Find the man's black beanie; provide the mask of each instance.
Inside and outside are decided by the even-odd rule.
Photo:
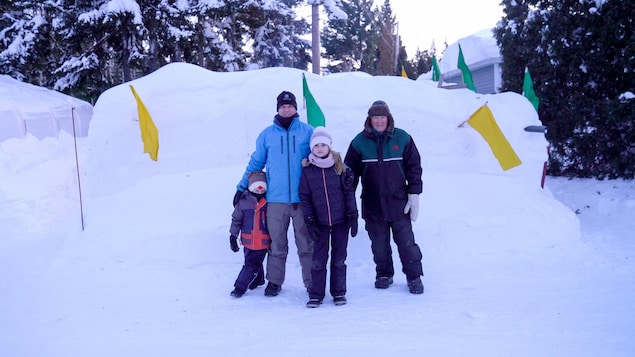
[[[287,91],[283,91],[278,95],[277,100],[277,105],[276,112],[283,105],[288,104],[292,105],[297,111],[297,106],[296,99],[293,93]]]

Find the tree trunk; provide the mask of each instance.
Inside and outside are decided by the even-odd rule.
[[[316,74],[320,74],[320,47],[319,24],[319,5],[312,5],[312,71]]]

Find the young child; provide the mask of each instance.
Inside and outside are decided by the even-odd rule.
[[[266,202],[265,194],[267,187],[265,172],[257,171],[248,175],[249,188],[241,196],[232,214],[232,222],[230,228],[230,246],[233,252],[239,252],[237,237],[240,231],[241,242],[244,248],[244,264],[234,284],[234,290],[229,294],[237,298],[242,297],[248,288],[252,290],[265,283],[265,279],[263,267],[263,262],[271,242],[266,223]]]
[[[329,254],[329,247],[331,247],[330,280],[330,292],[336,305],[346,305],[346,266],[345,262],[347,255],[348,233],[350,228],[352,238],[357,235],[357,220],[358,216],[354,188],[354,176],[351,170],[346,167],[339,153],[331,150],[332,141],[331,137],[324,127],[316,127],[310,141],[311,152],[308,159],[304,159],[299,191],[304,218],[311,237],[314,241],[313,263],[311,273],[311,283],[308,289],[309,299],[306,306],[310,308],[318,307],[325,297],[326,279],[327,272],[326,267]]]

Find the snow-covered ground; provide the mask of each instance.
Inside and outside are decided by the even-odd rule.
[[[214,73],[186,64],[173,64],[132,83],[152,115],[160,134],[159,160],[155,162],[142,152],[135,102],[127,83],[109,90],[96,103],[88,137],[78,139],[79,176],[76,167],[73,138],[62,131],[59,137],[38,140],[31,136],[0,142],[0,335],[2,356],[199,356],[219,355],[346,356],[424,355],[447,356],[631,356],[635,350],[632,332],[635,328],[635,182],[622,180],[598,181],[547,177],[545,190],[540,187],[542,165],[546,158],[546,142],[543,135],[524,131],[524,126],[541,124],[530,102],[516,94],[479,95],[467,90],[443,90],[425,81],[413,81],[398,77],[373,77],[357,73],[319,77],[307,73],[308,85],[326,115],[326,125],[334,138],[334,149],[344,152],[353,136],[362,129],[367,108],[377,98],[388,102],[397,125],[412,134],[423,157],[424,181],[420,215],[413,228],[424,255],[424,295],[409,295],[402,273],[388,291],[374,289],[374,269],[368,236],[360,224],[360,234],[349,242],[347,306],[335,306],[326,301],[320,308],[308,310],[295,247],[291,242],[285,283],[279,297],[264,297],[262,286],[239,299],[228,296],[243,261],[241,253],[230,252],[228,241],[232,197],[260,131],[273,121],[276,94],[285,89],[296,93],[303,121],[301,71],[282,68],[233,73]],[[457,127],[485,101],[524,164],[503,172],[482,137],[472,127]],[[82,187],[84,231],[80,213],[78,181]]]

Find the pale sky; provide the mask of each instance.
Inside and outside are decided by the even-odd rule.
[[[418,48],[422,50],[429,50],[434,39],[438,57],[445,48],[444,42],[450,45],[459,39],[476,33],[482,30],[493,28],[503,15],[503,11],[500,5],[501,0],[390,0],[391,7],[398,23],[401,40],[405,47],[409,58],[413,58]],[[300,16],[305,18],[311,24],[311,7],[307,5],[297,10]],[[385,0],[374,0],[376,6],[381,6]],[[320,14],[322,22],[326,17],[322,8]]]
[[[438,55],[444,48],[444,41],[450,45],[459,39],[485,29],[493,28],[503,15],[502,7],[500,5],[501,0],[390,0],[391,7],[399,25],[399,32],[402,41],[406,48],[409,58],[413,57],[417,49],[424,50],[429,50],[434,39]],[[384,0],[375,0],[376,5],[382,6]]]

